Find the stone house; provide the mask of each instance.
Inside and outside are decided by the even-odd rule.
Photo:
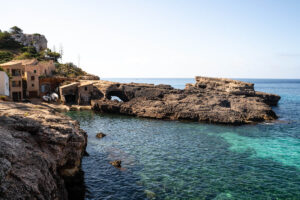
[[[70,104],[89,105],[91,104],[91,100],[94,99],[98,99],[102,97],[104,95],[98,90],[99,89],[93,85],[98,82],[100,81],[95,80],[93,81],[84,81],[74,82],[67,85],[62,86],[59,88],[60,94],[60,99],[62,103]]]
[[[93,91],[94,89],[93,83],[89,82],[85,83],[83,83],[78,86],[78,100],[79,100],[78,104],[83,105],[90,105]]]
[[[9,96],[10,92],[9,94],[9,78],[7,74],[5,73],[7,72],[1,71],[0,72],[0,95],[7,96]]]
[[[77,104],[78,102],[78,85],[81,83],[77,82],[74,82],[69,84],[61,86],[59,88],[60,99],[62,103],[71,104]]]
[[[38,97],[40,94],[39,78],[42,76],[52,76],[52,71],[56,70],[53,61],[44,61],[40,62],[35,59],[28,59],[26,60],[14,60],[6,63],[0,64],[0,65],[7,73],[11,75],[10,86],[10,93],[9,98],[15,101],[19,101],[25,98],[29,98]]]

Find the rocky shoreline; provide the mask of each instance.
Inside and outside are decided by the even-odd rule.
[[[274,120],[278,118],[271,106],[276,106],[281,97],[277,95],[254,91],[254,84],[229,79],[201,77],[195,77],[196,83],[192,84],[186,84],[185,90],[175,89],[169,85],[159,85],[131,83],[122,83],[106,81],[100,81],[93,87],[97,87],[103,96],[100,100],[92,100],[92,108],[97,111],[109,113],[114,113],[142,117],[161,119],[178,120],[186,120],[213,123],[239,125]],[[113,95],[119,97],[122,101],[111,100]]]
[[[81,169],[81,160],[85,152],[87,141],[87,135],[79,126],[78,122],[45,106],[39,105],[9,102],[0,102],[0,133],[1,137],[0,144],[0,199],[39,199],[44,200],[53,199],[83,199],[84,195],[84,191],[78,192],[78,188],[76,189],[77,193],[73,193],[74,182],[83,181],[83,175]]]
[[[71,107],[60,105],[5,102],[0,102],[0,195],[0,199],[46,199],[84,199],[85,194],[84,183],[84,175],[81,169],[81,160],[85,153],[87,142],[87,134],[80,127],[78,122],[60,113],[63,110],[76,110],[93,109],[100,112],[115,113],[135,116],[161,119],[202,121],[206,122],[238,125],[277,119],[276,115],[271,106],[276,106],[281,96],[254,91],[254,84],[231,80],[201,77],[196,77],[196,84],[187,84],[185,90],[175,89],[168,85],[139,84],[135,83],[120,83],[105,81],[98,81],[94,86],[103,94],[101,100],[92,100],[92,106],[83,106],[75,105]],[[122,101],[112,100],[113,95],[119,97]]]

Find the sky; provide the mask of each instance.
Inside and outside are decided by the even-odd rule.
[[[13,26],[18,26],[26,33],[39,33],[46,36],[49,48],[58,50],[61,45],[64,51],[63,62],[72,62],[78,65],[86,71],[104,78],[111,77],[119,77],[160,78],[164,77],[187,78],[198,76],[226,77],[231,78],[300,78],[300,0],[294,0],[84,0],[53,0],[49,1],[41,0],[0,0],[1,4],[0,21],[0,30],[8,30]]]

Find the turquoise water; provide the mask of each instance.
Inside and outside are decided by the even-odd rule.
[[[164,121],[115,115],[99,114],[89,111],[80,112],[72,111],[67,114],[80,121],[81,127],[88,132],[88,145],[87,150],[90,156],[84,157],[82,165],[85,176],[85,184],[87,188],[86,199],[300,199],[300,80],[254,80],[247,80],[256,83],[257,90],[279,94],[282,98],[278,106],[273,108],[280,118],[277,122],[235,127],[190,122]],[[168,83],[177,88],[183,88],[186,82],[192,83],[194,79],[108,79],[113,81],[128,82]],[[119,170],[111,166],[108,161],[121,159],[123,168]],[[101,131],[108,135],[100,140],[95,137],[96,133]]]

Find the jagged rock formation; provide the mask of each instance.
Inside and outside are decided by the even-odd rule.
[[[0,177],[0,199],[6,200],[23,199],[35,199],[44,200],[53,199],[55,200],[68,199],[68,191],[66,188],[72,189],[64,183],[72,183],[72,179],[77,178],[80,172],[81,159],[85,151],[87,141],[87,137],[85,132],[79,128],[79,123],[51,109],[44,106],[29,104],[4,102],[0,102]],[[81,197],[77,195],[77,200]]]
[[[45,36],[40,34],[24,34],[23,32],[19,32],[17,33],[12,35],[12,38],[14,38],[14,40],[20,43],[25,46],[31,46],[35,47],[36,51],[39,52],[47,48],[47,40]]]
[[[117,113],[136,116],[163,119],[201,121],[215,123],[232,124],[236,125],[278,119],[270,106],[276,105],[281,96],[254,91],[254,84],[227,79],[200,77],[196,77],[196,84],[187,84],[184,90],[175,89],[168,85],[139,84],[135,83],[124,84],[106,81],[99,81],[93,85],[102,93],[103,99],[92,101],[93,109],[98,111],[112,113]],[[119,97],[122,101],[111,100],[112,95]]]

